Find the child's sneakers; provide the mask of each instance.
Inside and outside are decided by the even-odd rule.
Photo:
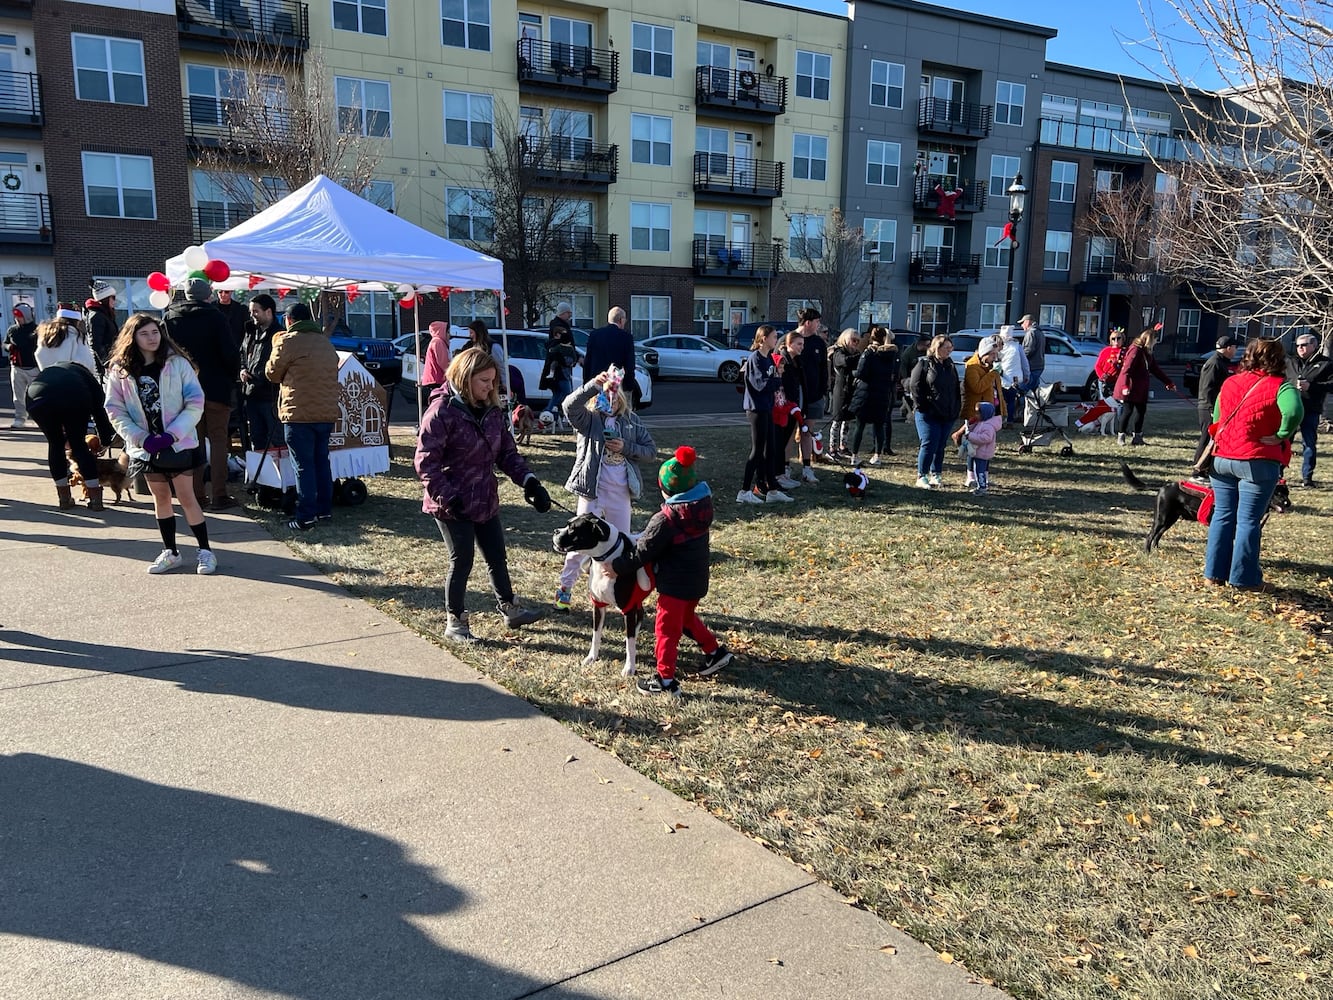
[[[737,503],[744,504],[764,504],[764,495],[754,490],[742,490],[737,493],[736,499]]]
[[[646,695],[660,695],[664,694],[677,699],[681,697],[679,682],[675,678],[663,679],[655,670],[651,675],[639,678],[637,682],[637,688],[640,693]]]
[[[724,643],[711,653],[705,655],[703,667],[698,672],[698,676],[705,677],[715,675],[735,659]]]
[[[556,593],[554,604],[555,609],[560,612],[570,612],[572,596],[571,590],[563,587],[558,587]]]
[[[819,480],[816,476],[811,467],[805,465],[802,470],[801,479],[803,482],[811,484],[817,484]]]
[[[780,474],[775,479],[776,484],[782,489],[787,490],[797,488],[802,484],[797,480],[785,474]]]
[[[148,573],[155,575],[166,573],[177,568],[182,565],[183,559],[179,552],[173,552],[169,549],[164,549],[148,568]]]

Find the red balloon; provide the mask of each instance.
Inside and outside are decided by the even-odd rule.
[[[147,283],[150,289],[154,291],[167,291],[170,287],[170,282],[167,276],[163,272],[154,271],[147,276]]]
[[[218,282],[225,281],[230,275],[230,268],[223,260],[209,260],[203,269],[206,277],[213,282]]]

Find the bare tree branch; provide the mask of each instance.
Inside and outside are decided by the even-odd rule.
[[[801,289],[808,289],[808,298],[819,300],[821,313],[828,327],[838,329],[857,324],[861,304],[868,299],[870,265],[864,260],[865,238],[862,228],[849,226],[841,210],[834,208],[825,223],[822,237],[799,237],[789,248],[788,256],[793,270],[802,275]]]

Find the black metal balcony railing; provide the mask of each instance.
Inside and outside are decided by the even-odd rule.
[[[700,65],[696,70],[696,105],[700,107],[757,116],[777,116],[786,112],[787,78],[752,71]]]
[[[782,196],[785,163],[747,158],[739,158],[717,153],[697,152],[694,157],[694,190],[699,193],[707,193],[753,200],[770,200]]]
[[[979,282],[983,255],[956,255],[942,250],[928,250],[910,255],[909,268],[909,284],[966,284]]]
[[[25,72],[3,71],[0,75],[0,124],[41,125],[44,120],[40,79],[40,74]]]
[[[523,38],[516,43],[517,73],[519,83],[574,92],[581,92],[588,96],[608,95],[618,89],[619,52],[612,50],[565,43]]]
[[[52,226],[49,196],[45,194],[10,192],[0,189],[0,240],[11,243],[17,242],[41,244],[50,243],[52,239]]]
[[[247,149],[287,142],[292,136],[291,114],[287,109],[233,99],[194,95],[184,98],[185,131],[188,138],[197,145],[222,146]]]
[[[959,138],[984,138],[990,135],[993,119],[993,106],[981,105],[931,97],[920,99],[918,109],[918,132],[939,134]]]
[[[218,236],[251,217],[257,212],[254,206],[233,203],[207,202],[196,206],[191,210],[194,227],[194,242],[198,244]]]
[[[919,176],[914,188],[914,207],[919,210],[939,212],[941,197],[936,188],[942,188],[949,192],[962,187],[963,193],[953,201],[953,214],[973,214],[984,210],[987,204],[988,190],[987,182],[978,180],[960,183],[954,178],[948,178],[924,173]],[[946,212],[942,217],[949,217]]]
[[[567,230],[554,232],[547,250],[562,266],[579,271],[610,271],[617,265],[617,234],[595,232],[584,227],[573,227]]]
[[[308,5],[294,0],[177,0],[178,31],[185,36],[233,44],[260,41],[266,44],[301,50],[308,48],[310,33]]]
[[[770,278],[780,270],[782,259],[781,244],[769,243],[748,243],[732,242],[710,237],[695,237],[692,244],[693,267],[697,276],[744,280]]]
[[[551,136],[532,143],[524,139],[524,165],[534,170],[538,182],[555,183],[570,183],[589,186],[608,185],[616,181],[618,169],[618,145],[597,144],[588,139]]]

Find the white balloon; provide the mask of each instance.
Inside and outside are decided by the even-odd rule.
[[[170,302],[170,295],[168,291],[154,290],[149,294],[149,303],[153,308],[161,310],[166,308]]]
[[[416,296],[417,290],[409,284],[410,285],[402,285],[398,287],[397,291],[401,299],[411,299]]]
[[[184,255],[184,262],[188,270],[202,270],[208,262],[208,257],[206,252],[201,246],[193,245],[186,248]]]

